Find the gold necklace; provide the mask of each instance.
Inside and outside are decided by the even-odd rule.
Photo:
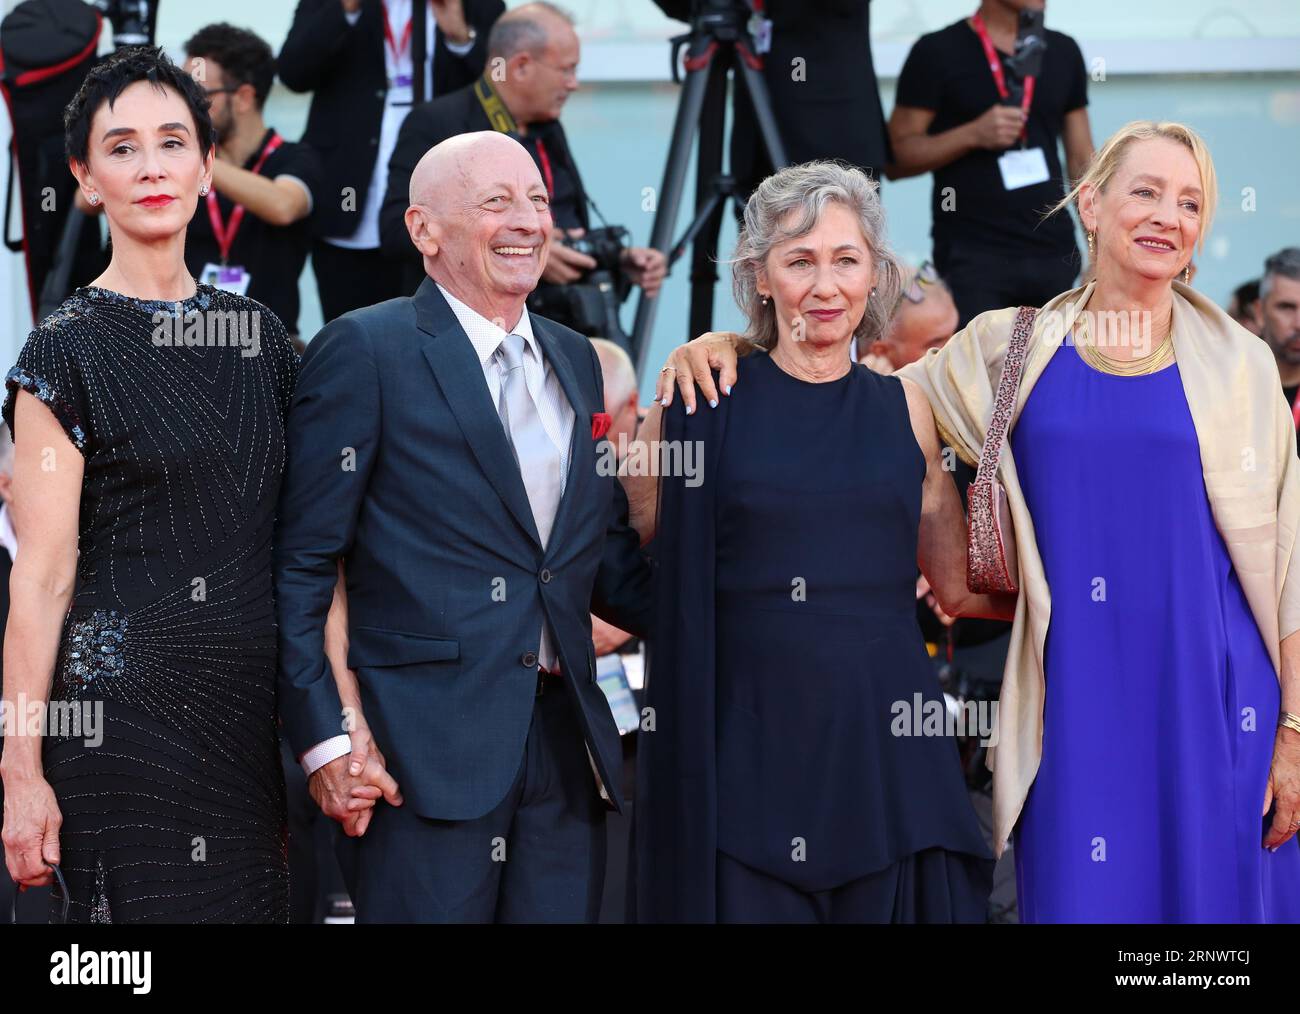
[[[1085,319],[1082,315],[1075,322],[1075,345],[1080,355],[1088,365],[1100,371],[1111,375],[1132,377],[1151,374],[1168,366],[1173,360],[1172,330],[1154,350],[1145,356],[1129,360],[1118,360],[1103,353],[1092,344]]]

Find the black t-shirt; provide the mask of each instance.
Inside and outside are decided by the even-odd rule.
[[[1026,147],[1042,147],[1049,171],[1049,181],[1007,191],[997,163],[1003,151],[975,150],[933,172],[932,235],[937,250],[958,241],[1009,253],[1068,253],[1076,247],[1072,220],[1063,212],[1043,220],[1043,212],[1064,197],[1066,188],[1057,148],[1066,114],[1087,105],[1087,74],[1080,49],[1071,37],[1048,29],[1043,67],[1037,78],[1028,117]],[[935,115],[928,132],[937,135],[976,118],[1001,100],[980,40],[965,18],[941,30],[921,37],[910,51],[897,83],[896,105],[931,110]],[[1004,65],[1007,54],[998,53]]]
[[[227,259],[229,265],[243,267],[251,277],[246,296],[264,304],[281,319],[288,333],[296,334],[298,330],[299,296],[298,282],[312,243],[310,215],[288,226],[272,226],[246,210]],[[323,172],[319,157],[313,148],[303,144],[284,142],[266,159],[258,174],[271,179],[289,175],[305,184],[313,199],[320,191]],[[187,232],[185,257],[188,269],[197,277],[207,262],[221,263],[220,249],[212,228],[206,199],[200,198]],[[234,205],[226,196],[217,193],[222,225],[228,229]],[[242,167],[251,171],[275,131],[268,129],[260,144]]]

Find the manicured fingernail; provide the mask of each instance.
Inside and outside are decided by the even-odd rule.
[[[359,774],[362,770],[362,766],[358,763],[353,762],[350,766],[350,773],[355,776]]]
[[[731,385],[724,385],[724,393],[729,396],[731,393],[732,389]]]
[[[694,406],[688,406],[686,409],[686,414],[691,416],[694,412]]]
[[[666,407],[669,405],[669,399],[665,396],[660,402],[661,406]]]
[[[719,405],[717,399],[712,399],[708,402],[711,408],[715,408]]]

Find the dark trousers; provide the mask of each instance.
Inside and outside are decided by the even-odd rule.
[[[934,252],[935,266],[951,291],[959,313],[959,328],[965,327],[973,317],[989,310],[1022,305],[1038,307],[1051,298],[1073,287],[1080,268],[1077,250],[1066,253],[1039,252],[1028,250],[1019,255],[994,248],[981,247],[965,241],[936,245]]]
[[[346,249],[318,240],[313,243],[312,264],[318,287],[323,319],[326,324],[349,311],[409,294],[403,284],[403,263],[385,256],[379,248],[364,250]]]
[[[599,795],[584,739],[564,687],[556,687],[537,698],[519,770],[504,799],[484,817],[460,821],[423,818],[405,805],[395,808],[380,801],[367,833],[352,846],[356,859],[354,900],[358,923],[392,922],[463,923],[562,923],[595,922],[599,915],[606,863],[605,809]]]

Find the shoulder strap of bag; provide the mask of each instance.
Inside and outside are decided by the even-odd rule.
[[[991,482],[995,476],[1021,379],[1028,340],[1032,331],[1038,308],[1021,306],[1016,315],[995,397],[991,418],[978,465],[975,482]]]

